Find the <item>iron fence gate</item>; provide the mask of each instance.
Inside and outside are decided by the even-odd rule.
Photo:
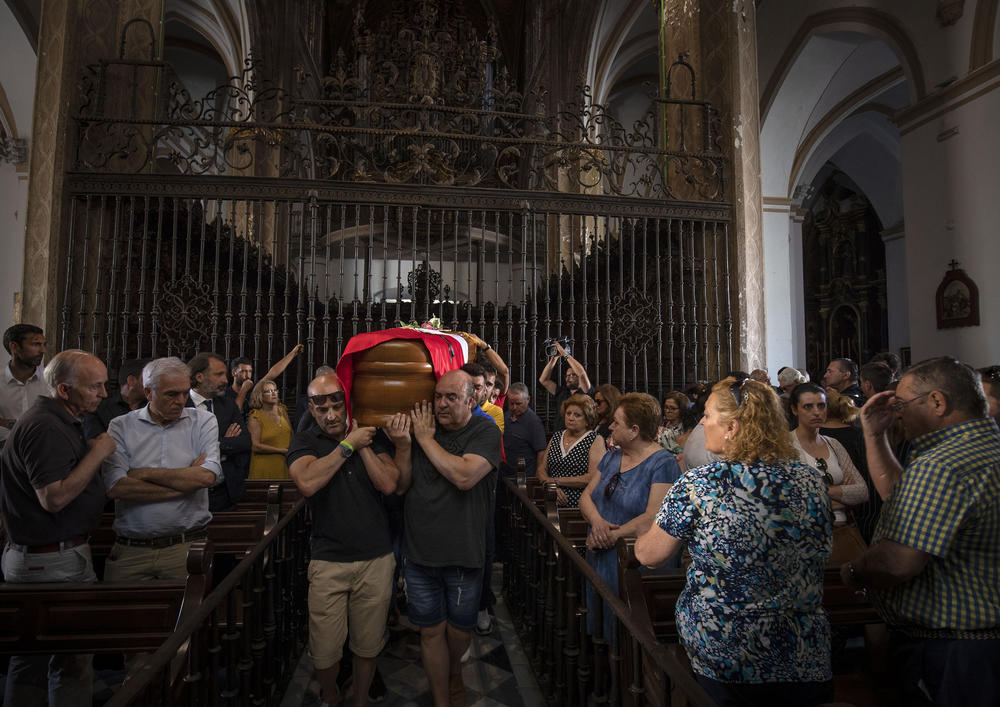
[[[695,100],[695,75],[682,56],[671,68],[690,78],[690,96],[652,98],[647,111],[627,125],[614,119],[580,86],[578,101],[549,112],[543,90],[523,96],[512,87],[492,33],[483,41],[455,3],[430,13],[428,3],[397,4],[374,36],[356,16],[353,48],[337,54],[326,77],[287,90],[259,80],[260,69],[248,61],[245,73],[196,100],[152,45],[143,59],[125,58],[153,28],[140,19],[125,26],[119,55],[84,70],[71,170],[66,179],[68,223],[62,267],[60,345],[87,348],[108,361],[113,373],[125,359],[212,350],[228,358],[247,355],[259,370],[301,341],[308,349],[294,386],[300,389],[318,364],[335,362],[352,334],[438,317],[444,327],[475,332],[496,347],[518,379],[535,391],[543,339],[565,336],[594,383],[659,394],[695,380],[717,377],[732,366],[737,298],[732,241],[717,116],[710,103]]]
[[[305,376],[322,363],[334,363],[353,334],[438,318],[446,328],[473,332],[490,342],[510,365],[512,378],[533,385],[543,365],[541,341],[564,336],[596,385],[609,381],[624,390],[648,390],[656,395],[692,380],[716,377],[729,368],[733,357],[727,221],[670,214],[632,216],[613,209],[555,210],[520,199],[520,208],[480,208],[338,200],[313,196],[307,200],[211,197],[185,183],[158,184],[148,177],[144,184],[127,179],[100,192],[86,190],[93,180],[82,179],[72,199],[59,344],[93,350],[114,368],[127,358],[169,355],[188,356],[206,348],[227,357],[248,356],[259,371],[300,341],[307,346]]]

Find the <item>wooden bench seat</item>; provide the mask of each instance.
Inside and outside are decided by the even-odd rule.
[[[56,583],[0,585],[0,654],[96,653],[154,652],[182,622],[201,605],[211,584],[212,544],[201,540],[192,546],[187,559],[188,578],[184,581],[152,581],[117,583]]]

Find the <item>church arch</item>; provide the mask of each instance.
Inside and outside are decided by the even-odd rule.
[[[881,40],[893,50],[899,59],[909,86],[911,104],[923,98],[926,93],[924,74],[916,47],[906,32],[894,18],[883,12],[867,8],[839,8],[813,14],[805,20],[787,47],[761,95],[760,104],[761,124],[766,121],[773,103],[789,72],[803,49],[814,35],[838,31],[854,31]]]
[[[977,0],[971,42],[969,71],[971,72],[991,62],[998,54],[997,43],[1000,38],[1000,31],[998,27],[1000,23],[1000,14],[997,9],[1000,5],[1000,0]]]

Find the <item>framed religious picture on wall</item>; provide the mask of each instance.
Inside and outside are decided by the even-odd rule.
[[[978,326],[980,322],[978,287],[959,266],[957,261],[953,260],[949,263],[950,269],[943,278],[937,289],[935,298],[937,319],[938,329],[972,326]]]

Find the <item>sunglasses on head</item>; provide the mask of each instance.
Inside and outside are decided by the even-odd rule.
[[[746,382],[750,380],[749,378],[740,381],[736,381],[730,385],[730,391],[733,396],[737,406],[739,406],[748,399],[748,394],[743,391],[743,388]]]
[[[337,391],[332,393],[315,395],[309,396],[309,401],[315,406],[322,406],[328,402],[333,404],[344,403],[346,399],[345,395],[343,391]]]

